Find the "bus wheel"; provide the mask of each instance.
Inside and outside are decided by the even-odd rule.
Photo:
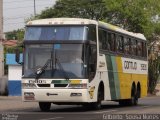
[[[93,108],[97,110],[101,109],[102,105],[101,104],[104,97],[102,96],[104,96],[104,92],[102,88],[101,90],[99,87],[97,98],[97,102],[93,103]]]
[[[39,106],[41,110],[42,111],[46,112],[49,111],[51,107],[51,103],[49,102],[39,102]]]
[[[138,92],[137,94],[136,90],[134,86],[131,91],[131,98],[129,99],[120,100],[119,103],[119,105],[124,106],[134,106],[138,104]]]
[[[129,100],[129,105],[134,106],[136,106],[138,103],[138,99],[136,95],[130,97],[132,98]]]
[[[127,104],[126,105],[127,101],[125,100],[120,100],[119,103],[120,106],[126,106]]]
[[[129,105],[130,105],[134,106],[138,104],[138,95],[135,89],[132,89],[131,95],[131,99],[129,99]]]

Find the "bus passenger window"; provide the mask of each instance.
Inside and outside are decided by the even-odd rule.
[[[137,41],[133,39],[131,41],[131,54],[133,55],[137,55]]]
[[[147,45],[146,47],[147,44],[143,42],[143,57],[147,57]]]
[[[123,43],[124,45],[123,41],[124,43],[123,36],[118,36],[117,39],[116,43],[117,41],[117,51],[121,53],[123,53],[123,45],[124,47]]]
[[[107,46],[108,50],[111,50],[112,45],[111,47],[112,38],[111,33],[108,33],[107,36],[107,41],[108,39]]]
[[[126,38],[125,36],[124,41],[124,50],[125,54],[130,54],[130,38]]]
[[[108,45],[107,38],[107,32],[103,30],[99,29],[99,49],[105,50],[109,50],[108,49],[107,43]]]
[[[108,43],[107,40],[107,32],[105,31],[103,31],[102,38],[102,49],[104,50],[108,50],[107,43]]]
[[[141,42],[137,42],[137,54],[138,56],[142,56],[142,43]]]
[[[103,32],[100,28],[98,33],[100,34],[98,34],[99,40],[99,49],[102,49],[102,42],[103,36]]]
[[[97,46],[89,46],[89,61],[88,59],[89,69],[88,68],[89,72],[88,70],[89,78],[90,82],[94,77],[96,72],[96,67],[97,63],[96,65],[97,61],[97,58],[96,60],[97,55],[96,52],[97,54],[96,47]]]
[[[96,26],[89,26],[88,29],[89,27],[88,36],[88,40],[95,41],[95,43],[97,39],[96,36]]]
[[[115,41],[116,39],[115,34],[112,33],[111,36],[111,41],[110,46],[111,44],[111,50],[114,51],[115,51]]]

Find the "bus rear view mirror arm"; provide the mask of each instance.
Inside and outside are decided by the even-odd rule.
[[[22,64],[22,62],[20,62],[20,51],[17,47],[15,50],[15,60],[18,64]]]

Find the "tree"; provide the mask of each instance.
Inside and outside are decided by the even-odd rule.
[[[24,36],[24,29],[17,29],[19,30],[14,30],[10,32],[5,33],[6,39],[11,40],[18,40],[20,42],[23,40]]]
[[[113,24],[121,27],[129,31],[140,33],[144,34],[148,39],[151,39],[153,34],[155,30],[155,24],[160,24],[155,22],[156,18],[156,16],[159,16],[160,12],[160,1],[158,0],[57,0],[54,6],[53,6],[42,11],[41,14],[37,15],[34,19],[52,18],[59,17],[69,17],[86,18],[91,19],[102,20]]]
[[[148,39],[151,38],[152,38],[152,33],[154,33],[155,19],[154,18],[160,14],[160,1],[158,0],[105,0],[107,8],[107,22],[120,26],[129,31],[140,33],[144,34]]]
[[[158,52],[160,52],[160,51],[153,51],[153,43],[157,42],[157,36],[159,36],[160,34],[160,25],[159,21],[160,9],[160,1],[158,0],[105,0],[107,8],[107,14],[106,21],[119,26],[129,31],[130,31],[143,34],[147,37],[148,47],[149,53],[148,51],[149,56],[155,56],[154,57],[154,59],[151,57],[148,60],[149,67],[148,72],[148,79],[149,77],[148,86],[148,91],[151,93],[153,93],[156,86],[160,71],[159,64],[160,66],[160,59],[158,56]]]
[[[69,17],[86,18],[91,19],[102,20],[113,24],[121,27],[129,31],[135,32],[137,33],[141,33],[145,35],[148,41],[148,47],[154,40],[155,42],[155,36],[159,36],[160,32],[160,24],[159,20],[160,12],[160,0],[57,0],[55,5],[42,11],[41,14],[37,15],[35,19],[47,18],[62,17]],[[158,68],[154,66],[159,66],[160,60],[159,61],[160,58],[156,57],[157,59],[150,61],[152,59],[149,59],[149,71],[153,71],[149,73],[149,86],[150,92],[153,92],[154,88],[160,72]],[[149,47],[149,51],[151,51],[152,47]]]
[[[106,6],[105,2],[102,0],[58,0],[54,6],[50,8],[45,9],[47,10],[41,11],[43,12],[36,17],[39,18],[46,18],[63,17],[70,17],[85,18],[92,19],[101,20],[105,18]]]
[[[156,31],[152,34],[152,38],[149,42],[150,44],[148,46],[148,64],[149,66],[148,71],[149,77],[148,75],[149,80],[148,82],[149,86],[148,84],[148,89],[149,93],[154,93],[156,85],[157,85],[157,82],[160,77],[160,31],[159,27],[160,29],[160,24],[155,24],[154,28],[155,30]]]

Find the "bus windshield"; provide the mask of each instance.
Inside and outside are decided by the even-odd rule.
[[[26,29],[25,36],[25,40],[86,40],[87,38],[86,34],[87,30],[87,27],[85,26],[28,26]]]
[[[45,66],[46,68],[44,69],[42,74],[38,77],[41,78],[65,78],[65,76],[68,76],[68,78],[85,78],[85,72],[86,67],[85,62],[84,45],[82,44],[41,44],[38,44],[34,45],[27,45],[25,46],[24,67],[24,77],[32,78],[36,77],[36,73],[37,73],[39,69],[43,68]]]

